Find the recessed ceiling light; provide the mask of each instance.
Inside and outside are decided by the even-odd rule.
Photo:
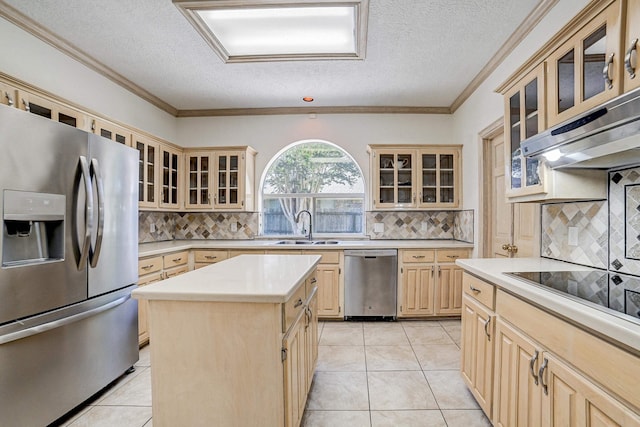
[[[309,103],[314,101],[314,98],[312,97],[304,97],[301,99],[305,102],[309,102]]]
[[[368,9],[368,0],[339,1],[335,0],[301,0],[288,2],[280,0],[250,0],[240,4],[234,0],[173,0],[176,5],[214,50],[227,62],[269,61],[274,60],[364,59]]]

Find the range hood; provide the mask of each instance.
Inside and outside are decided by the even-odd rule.
[[[586,168],[605,169],[640,164],[640,89],[636,89],[607,102],[575,118],[562,123],[521,142],[522,153],[525,157],[544,159],[551,168]]]

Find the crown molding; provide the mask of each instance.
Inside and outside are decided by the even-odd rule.
[[[531,13],[527,16],[523,22],[512,34],[496,53],[454,101],[450,107],[453,114],[473,93],[497,68],[514,50],[524,39],[540,22],[545,15],[556,5],[559,0],[541,0]]]
[[[160,109],[175,117],[189,117],[261,115],[320,114],[453,114],[503,61],[530,32],[559,0],[541,0],[536,7],[489,61],[460,94],[449,107],[417,106],[396,106],[292,107],[205,109],[180,110],[137,85],[120,74],[81,50],[76,46],[46,29],[38,23],[1,0],[0,1],[0,16],[96,72]]]
[[[54,34],[38,23],[1,0],[0,1],[0,16],[27,32],[55,48],[101,75],[105,77],[162,110],[174,116],[177,114],[177,109],[129,80],[114,70],[84,52],[76,46],[62,38]]]
[[[181,110],[178,111],[177,117],[196,117],[219,116],[267,115],[279,115],[316,114],[451,114],[450,107],[413,107],[391,106],[351,106],[337,107],[325,106],[323,107],[286,107],[264,108],[243,108],[221,109]]]

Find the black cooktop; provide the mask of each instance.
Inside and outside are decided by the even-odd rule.
[[[517,272],[508,274],[567,296],[578,301],[640,324],[640,277],[629,276],[594,270],[582,270],[577,271],[533,272]]]

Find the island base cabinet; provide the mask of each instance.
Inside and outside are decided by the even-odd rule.
[[[153,422],[156,427],[192,426],[284,426],[284,409],[283,365],[281,357],[282,337],[281,304],[149,300],[149,313],[151,341],[151,359],[153,364],[152,387]]]

